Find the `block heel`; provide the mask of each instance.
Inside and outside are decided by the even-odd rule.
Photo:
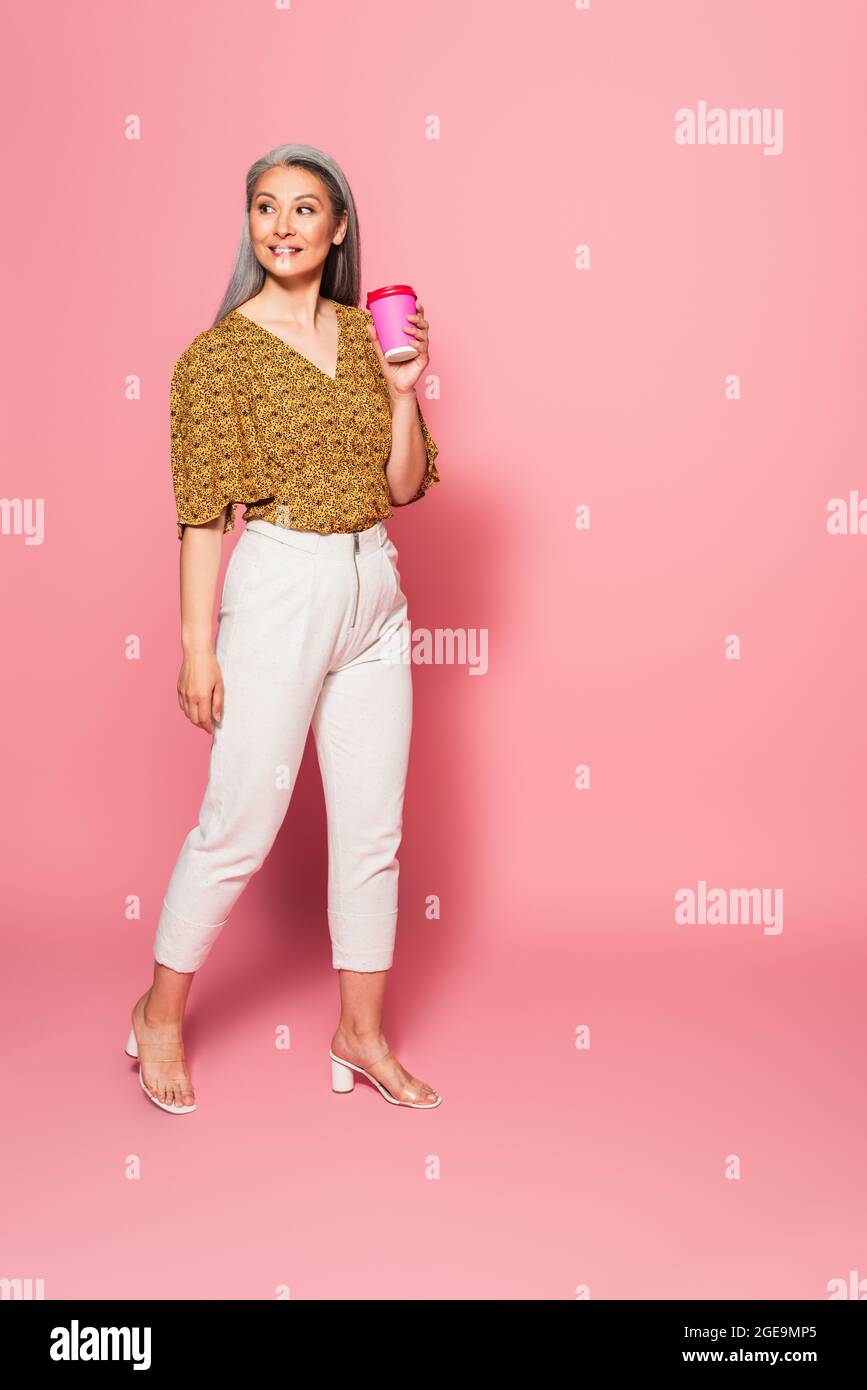
[[[385,1087],[371,1074],[363,1068],[339,1058],[329,1048],[329,1055],[331,1062],[332,1090],[338,1093],[347,1093],[354,1089],[356,1072],[373,1084],[386,1101],[394,1105],[399,1105],[415,1108],[432,1109],[440,1105],[443,1097],[437,1093],[436,1101],[428,1102],[420,1101],[417,1093],[410,1087],[405,1087],[408,1099],[399,1099],[389,1093]]]
[[[351,1068],[336,1058],[333,1053],[330,1053],[331,1063],[331,1080],[332,1090],[337,1093],[348,1093],[354,1089],[355,1079]]]

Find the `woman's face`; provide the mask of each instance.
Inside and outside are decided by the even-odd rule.
[[[349,214],[335,220],[326,188],[316,175],[301,167],[271,166],[259,177],[249,213],[249,231],[256,257],[267,272],[281,279],[319,277],[332,244],[338,244],[345,234]]]

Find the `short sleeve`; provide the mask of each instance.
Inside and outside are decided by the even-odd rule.
[[[233,529],[237,503],[252,503],[274,495],[272,485],[257,458],[249,413],[233,384],[231,348],[194,341],[175,364],[170,388],[171,462],[177,513],[178,539],[182,538],[186,524],[199,525],[213,519],[228,507],[224,532]]]
[[[405,503],[400,505],[406,506],[421,499],[432,485],[440,481],[439,474],[436,467],[435,460],[439,452],[438,447],[430,434],[420,406],[418,404],[418,414],[424,440],[427,458],[427,466],[416,494]]]

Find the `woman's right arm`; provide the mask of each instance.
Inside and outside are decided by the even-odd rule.
[[[225,509],[208,523],[185,525],[181,539],[180,580],[182,664],[178,679],[177,690],[180,707],[193,724],[212,734],[214,720],[221,722],[223,710],[223,682],[213,644],[213,613],[226,515]]]

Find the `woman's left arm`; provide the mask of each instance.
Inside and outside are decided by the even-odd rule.
[[[423,496],[429,486],[440,479],[434,463],[438,450],[426,427],[416,395],[416,384],[429,363],[429,326],[424,317],[423,307],[417,299],[417,311],[407,316],[407,333],[416,339],[419,354],[408,362],[393,364],[386,360],[379,344],[373,323],[369,324],[369,334],[390,395],[392,418],[392,446],[385,472],[392,503],[397,506],[405,505]]]

